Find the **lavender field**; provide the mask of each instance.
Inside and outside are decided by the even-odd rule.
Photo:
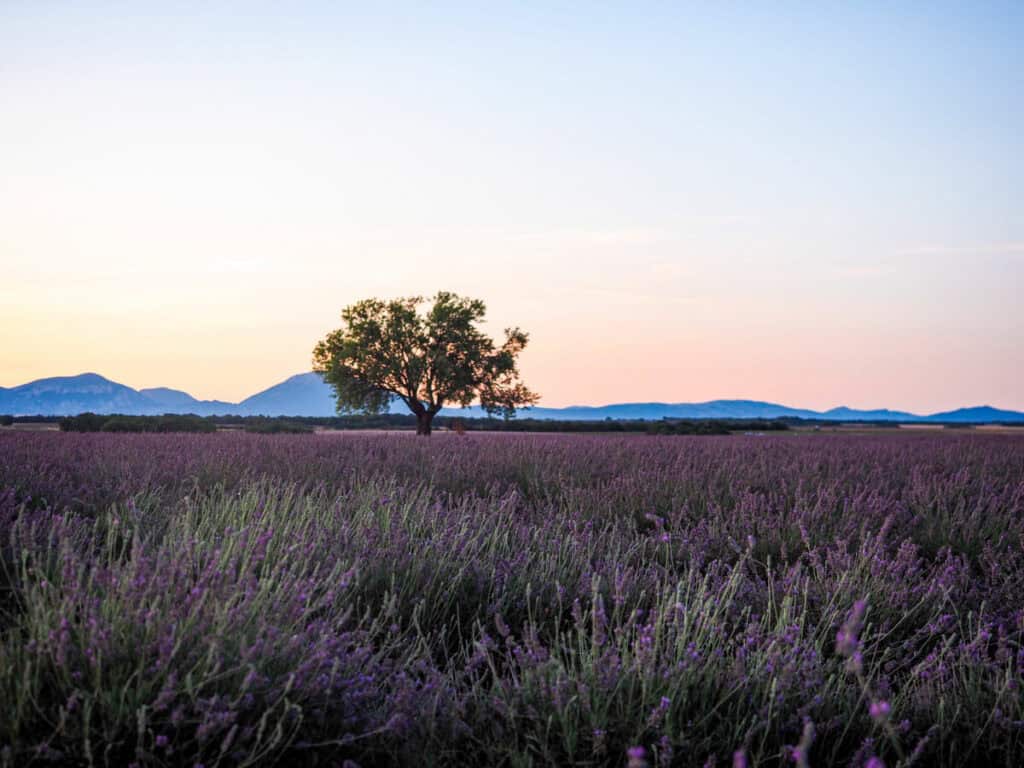
[[[954,434],[812,435],[695,438],[531,435],[439,435],[427,441],[402,435],[133,435],[0,432],[0,763],[116,766],[381,765],[774,766],[1020,765],[1024,751],[1024,439],[1007,435]]]

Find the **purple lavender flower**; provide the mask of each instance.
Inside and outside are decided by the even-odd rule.
[[[627,750],[628,764],[627,768],[648,768],[646,757],[646,749],[641,746],[632,746]]]
[[[870,716],[877,722],[882,722],[888,719],[891,709],[889,702],[884,700],[872,701],[869,708]]]
[[[862,600],[857,600],[836,636],[836,651],[840,656],[851,657],[860,649],[859,634],[861,628],[866,607],[866,602]]]
[[[1011,705],[1024,661],[1024,616],[1017,587],[1024,565],[1024,495],[1020,481],[1024,440],[1007,435],[835,435],[822,440],[728,438],[644,441],[610,436],[479,436],[460,444],[406,445],[392,436],[351,435],[270,441],[254,436],[15,434],[0,429],[0,558],[17,555],[8,591],[17,603],[6,659],[24,658],[55,689],[40,700],[12,669],[0,670],[22,701],[39,702],[0,750],[1,761],[87,763],[77,723],[96,679],[123,679],[141,669],[150,681],[151,751],[186,766],[220,753],[222,763],[242,763],[278,725],[287,736],[267,759],[285,765],[307,758],[313,745],[335,739],[343,753],[367,765],[382,756],[434,748],[457,755],[461,745],[515,736],[529,761],[545,762],[544,745],[566,744],[565,717],[582,724],[582,759],[621,765],[623,737],[648,746],[627,760],[661,767],[674,760],[672,737],[745,768],[754,758],[735,745],[756,743],[763,762],[782,755],[805,764],[816,757],[809,737],[787,748],[794,725],[808,715],[822,718],[823,761],[841,729],[851,728],[835,752],[838,765],[883,768],[875,754],[894,732],[921,760],[930,751],[922,723],[938,720],[939,701],[993,727],[972,754],[1013,754],[1021,724]],[[851,584],[871,588],[873,632],[869,637],[863,600],[834,622],[835,646],[821,650],[818,617],[844,599]],[[728,743],[713,743],[724,730],[704,718],[683,722],[692,705],[751,725]],[[772,570],[751,562],[741,542],[754,530]],[[949,684],[961,678],[1004,697],[993,702]],[[974,737],[948,733],[950,754],[967,754]],[[687,691],[687,707],[661,699],[662,691]],[[912,700],[915,720],[894,721],[903,700]],[[130,716],[110,730],[130,734],[140,727]],[[50,733],[44,749],[17,734]],[[504,644],[486,635],[495,626],[509,630]],[[977,621],[948,605],[978,606]],[[106,526],[133,499],[137,510]],[[648,510],[668,510],[661,519],[643,520]],[[866,690],[865,713],[850,710]],[[656,543],[671,530],[672,552]],[[781,605],[791,606],[789,620],[777,622]],[[153,760],[142,742],[135,760]],[[52,731],[63,716],[72,729]]]

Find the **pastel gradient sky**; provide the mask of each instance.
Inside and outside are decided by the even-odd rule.
[[[1024,3],[455,3],[57,2],[6,0],[0,4],[0,387],[89,369],[135,387],[167,385],[207,398],[238,399],[310,367],[311,347],[338,322],[339,308],[361,298],[452,290],[486,299],[492,330],[516,323],[532,333],[522,371],[545,405],[747,397],[807,407],[894,407],[924,412],[980,403],[1024,408]]]

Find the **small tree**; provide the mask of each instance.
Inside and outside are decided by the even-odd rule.
[[[421,296],[391,300],[365,299],[342,310],[343,327],[332,332],[317,344],[313,353],[314,368],[334,390],[339,413],[382,413],[395,398],[401,400],[417,418],[417,435],[430,435],[432,418],[448,403],[466,407],[476,400],[491,415],[513,416],[517,407],[534,404],[539,398],[520,382],[516,359],[527,343],[529,336],[518,328],[505,329],[505,341],[500,347],[475,326],[486,315],[484,302],[440,291],[425,312],[418,311],[425,301]]]

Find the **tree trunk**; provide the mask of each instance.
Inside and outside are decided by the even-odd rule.
[[[424,412],[417,414],[417,426],[416,435],[429,436],[431,435],[431,423],[435,413],[428,411],[424,411]]]

